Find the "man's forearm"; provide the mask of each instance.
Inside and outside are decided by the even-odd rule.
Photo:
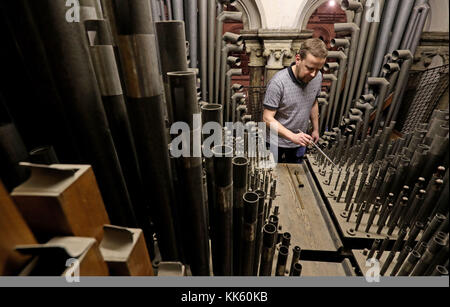
[[[319,111],[318,102],[316,101],[313,106],[311,110],[310,119],[312,124],[313,130],[314,131],[319,131]]]
[[[281,137],[288,140],[292,140],[294,133],[290,131],[290,130],[286,128],[278,121],[274,118],[266,118],[265,121],[267,127],[270,128],[271,128],[272,125],[276,130],[277,134]]]

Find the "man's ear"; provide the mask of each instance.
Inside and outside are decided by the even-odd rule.
[[[296,61],[300,61],[301,59],[301,58],[300,54],[296,54],[295,58],[296,56]]]

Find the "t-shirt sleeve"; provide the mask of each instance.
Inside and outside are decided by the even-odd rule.
[[[263,104],[265,108],[272,110],[276,110],[279,108],[282,97],[282,89],[281,85],[277,82],[269,82],[268,86],[267,87]]]

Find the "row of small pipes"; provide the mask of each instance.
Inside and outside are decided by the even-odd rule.
[[[357,232],[383,234],[387,235],[382,245],[373,245],[369,259],[379,247],[377,258],[379,259],[397,229],[398,237],[382,269],[382,275],[386,272],[396,252],[402,252],[397,261],[397,267],[407,258],[407,249],[411,254],[411,261],[424,258],[419,269],[408,268],[398,274],[415,275],[430,274],[439,265],[443,265],[446,261],[434,262],[430,259],[442,252],[448,257],[448,187],[449,182],[448,161],[449,130],[448,123],[449,115],[448,110],[435,110],[430,122],[421,125],[412,133],[391,141],[394,122],[389,126],[379,130],[373,137],[369,136],[361,141],[357,138],[361,127],[348,124],[325,134],[323,143],[324,149],[338,167],[337,169],[317,152],[314,164],[319,167],[318,175],[327,179],[323,182],[334,189],[328,194],[338,203],[346,204],[342,215],[347,222],[356,223],[356,227],[347,229],[348,235],[354,236]],[[412,246],[421,230],[424,230],[421,241],[429,244],[429,249],[416,250],[420,244]],[[364,229],[360,229],[365,214],[369,215]],[[438,230],[437,222],[444,225]],[[402,242],[408,233],[407,243]],[[400,266],[393,273],[397,273]],[[418,251],[422,257],[417,256]]]
[[[396,120],[408,80],[408,75],[430,7],[427,0],[414,0],[398,1],[362,1],[344,0],[340,3],[343,9],[354,12],[354,22],[334,24],[334,29],[337,34],[344,32],[351,32],[351,37],[332,39],[331,45],[339,50],[329,52],[328,58],[338,61],[326,64],[324,79],[332,82],[327,94],[321,97],[319,102],[322,107],[321,111],[320,128],[322,133],[340,125],[343,119],[364,121],[363,132],[367,132],[368,126],[366,113],[375,111],[375,119],[371,131],[373,137],[382,123],[382,113],[386,98],[393,92],[393,97],[389,109],[389,113],[384,121],[384,126],[389,126],[391,122]],[[375,12],[375,16],[369,16],[371,12]]]

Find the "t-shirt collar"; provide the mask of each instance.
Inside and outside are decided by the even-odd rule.
[[[293,81],[294,82],[300,86],[303,87],[305,87],[307,84],[302,81],[297,79],[292,70],[292,65],[293,67],[296,63],[297,62],[293,62],[287,69],[288,69],[289,75]]]

